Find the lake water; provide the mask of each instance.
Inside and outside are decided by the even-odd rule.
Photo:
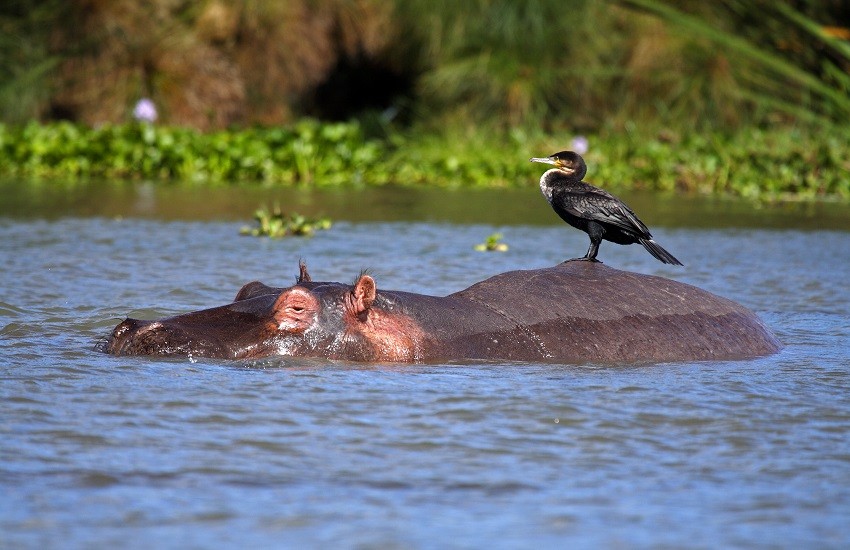
[[[151,318],[225,304],[246,281],[291,285],[302,257],[316,279],[350,282],[367,267],[381,288],[446,295],[503,270],[549,266],[587,250],[587,236],[559,222],[534,190],[519,192],[378,191],[313,193],[239,189],[202,190],[142,184],[20,188],[0,185],[0,377],[0,548],[328,548],[847,548],[850,542],[850,210],[846,205],[763,207],[738,202],[634,196],[628,199],[664,246],[687,264],[683,269],[662,265],[636,246],[602,245],[600,256],[611,267],[671,277],[739,301],[759,313],[786,346],[777,355],[748,361],[617,365],[482,364],[372,365],[280,358],[243,362],[106,356],[93,348],[125,316]],[[239,236],[253,209],[273,197],[305,213],[327,213],[340,222],[311,239],[266,240]],[[479,253],[472,248],[495,230],[503,233],[508,253]]]

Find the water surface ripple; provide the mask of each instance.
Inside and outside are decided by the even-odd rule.
[[[339,362],[275,358],[238,363],[210,360],[116,358],[94,352],[95,343],[125,316],[154,317],[222,304],[232,299],[242,283],[257,279],[280,286],[294,281],[299,257],[307,260],[314,278],[349,282],[368,267],[380,287],[443,295],[504,270],[547,266],[584,252],[587,237],[564,227],[457,225],[434,223],[342,223],[312,239],[275,241],[238,237],[239,223],[90,219],[0,220],[0,358],[0,437],[0,548],[326,547],[485,548],[545,547],[846,548],[850,543],[850,297],[850,234],[840,231],[664,229],[655,232],[660,242],[685,262],[683,270],[662,265],[637,248],[603,244],[601,256],[610,266],[677,278],[739,301],[760,313],[787,346],[777,355],[750,361],[607,366],[520,364],[361,365]],[[512,248],[506,254],[481,254],[471,248],[498,228]]]

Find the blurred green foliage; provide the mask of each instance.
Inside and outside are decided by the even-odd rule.
[[[842,122],[850,116],[850,43],[850,13],[838,2],[768,2],[761,0],[724,0],[716,2],[657,0],[617,0],[594,2],[587,0],[483,0],[468,2],[445,0],[408,0],[396,3],[400,20],[416,22],[409,26],[423,44],[418,89],[420,121],[455,122],[557,130],[562,127],[584,132],[619,129],[632,122],[679,128],[730,130],[746,125],[760,125],[803,121]]]
[[[542,169],[527,159],[566,149],[573,135],[564,132],[484,131],[479,129],[447,130],[440,135],[409,131],[391,131],[383,140],[367,137],[358,122],[328,123],[306,120],[287,128],[256,128],[208,133],[187,129],[134,123],[93,129],[65,122],[44,125],[32,123],[22,127],[0,125],[0,175],[73,178],[102,177],[194,180],[210,184],[230,184],[240,182],[307,186],[418,185],[457,187],[536,187]],[[772,129],[746,128],[736,133],[651,131],[632,125],[622,132],[604,132],[589,138],[587,180],[610,189],[637,189],[737,195],[760,200],[835,198],[850,199],[850,158],[846,153],[850,129],[837,127],[814,129],[785,127]]]
[[[63,57],[50,49],[50,39],[53,28],[52,23],[62,21],[67,14],[68,4],[63,0],[4,0],[0,5],[0,120],[8,122],[21,123],[40,116],[52,93],[51,76]]]
[[[730,131],[746,125],[843,122],[850,117],[850,14],[842,2],[738,0],[712,2],[659,0],[474,0],[463,2],[452,0],[290,0],[280,3],[233,0],[83,2],[79,0],[8,0],[0,5],[0,116],[6,123],[59,117],[96,124],[127,121],[130,108],[141,96],[152,98],[161,109],[161,121],[211,129],[237,124],[290,124],[318,102],[319,90],[374,78],[370,85],[325,95],[335,104],[312,112],[335,112],[343,119],[360,116],[363,107],[404,111],[404,120],[433,129],[449,124],[597,133],[607,129],[621,130],[629,123]],[[397,94],[381,107],[354,95],[374,96],[397,84]]]
[[[465,3],[452,0],[291,0],[283,4],[239,0],[71,2],[60,0],[10,0],[0,5],[0,121],[0,174],[68,178],[106,177],[192,180],[209,184],[252,182],[271,185],[333,186],[400,185],[516,187],[536,185],[541,170],[526,159],[565,149],[578,133],[589,137],[589,181],[608,187],[703,193],[727,193],[760,199],[850,197],[850,165],[845,150],[850,136],[850,18],[840,2],[739,0],[713,2],[657,0],[473,0]],[[360,94],[376,94],[386,82],[368,80],[391,73],[400,93],[381,108],[352,96],[344,83],[360,80]],[[324,111],[347,113],[348,122],[300,119],[329,83],[342,88],[324,96],[340,104]],[[131,106],[144,94],[158,103],[162,125],[129,123]],[[348,105],[371,105],[371,111],[345,111]],[[56,122],[53,117],[90,122]],[[194,128],[168,124],[177,119]]]
[[[836,2],[768,2],[756,0],[724,0],[720,2],[671,2],[656,0],[621,0],[622,4],[656,16],[673,32],[686,37],[690,49],[702,50],[708,71],[694,71],[694,82],[701,82],[712,91],[702,96],[714,96],[731,108],[750,107],[745,116],[724,116],[722,121],[767,122],[778,117],[790,121],[845,121],[850,115],[850,74],[849,13]],[[702,116],[695,121],[704,124],[701,119],[710,112],[698,109]]]
[[[382,147],[380,143],[365,138],[358,123],[320,123],[314,120],[304,120],[290,127],[260,128],[202,133],[196,130],[139,123],[107,125],[94,129],[66,122],[47,124],[30,123],[24,126],[0,126],[0,172],[43,177],[93,177],[173,179],[209,182],[251,181],[282,184],[338,185],[363,183],[366,168],[375,164]]]
[[[286,215],[278,204],[271,208],[261,208],[256,211],[254,217],[258,224],[258,228],[244,227],[239,231],[243,235],[247,235],[261,237],[280,238],[292,236],[305,237],[311,236],[318,230],[326,230],[331,228],[333,222],[328,218],[310,218],[295,212]]]
[[[500,233],[493,233],[486,238],[484,243],[481,243],[474,246],[474,250],[485,252],[505,252],[509,250],[509,246],[505,243],[501,242],[503,235]]]

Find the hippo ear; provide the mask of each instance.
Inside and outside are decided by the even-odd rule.
[[[308,272],[306,264],[303,260],[299,260],[299,275],[296,280],[297,283],[310,282],[312,281],[311,277]]]
[[[239,291],[233,301],[240,301],[257,295],[263,291],[263,289],[269,289],[266,285],[258,281],[254,281],[244,285]]]
[[[363,274],[359,277],[352,290],[353,302],[355,309],[355,313],[359,316],[363,315],[371,308],[376,296],[376,284],[374,280],[371,276]]]

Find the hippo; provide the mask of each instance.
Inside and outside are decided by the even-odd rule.
[[[362,272],[353,285],[313,281],[302,261],[295,285],[285,288],[268,286],[256,281],[244,285],[230,304],[158,320],[124,319],[98,349],[116,355],[190,356],[237,360],[275,356],[307,357],[369,362],[431,363],[444,361],[479,360],[564,363],[620,363],[742,359],[772,354],[782,345],[753,312],[736,303],[690,285],[664,278],[618,270],[599,263],[568,261],[549,268],[511,271],[494,276],[445,297],[377,289],[374,277]]]

